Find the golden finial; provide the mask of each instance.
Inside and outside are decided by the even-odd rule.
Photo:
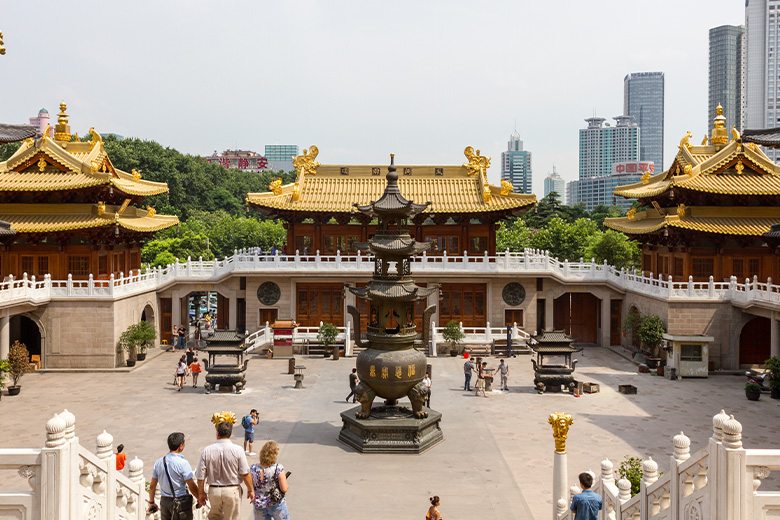
[[[688,130],[686,134],[680,141],[680,145],[679,146],[682,151],[683,146],[684,147],[690,151],[692,147],[693,146],[689,143],[689,139],[692,137],[692,133]]]
[[[106,205],[104,201],[99,201],[97,205],[97,213],[99,216],[106,212]]]
[[[463,164],[467,171],[469,176],[483,175],[487,178],[487,169],[489,168],[491,159],[490,157],[482,156],[480,154],[480,150],[476,150],[476,153],[472,146],[467,146],[464,151],[464,155],[468,158],[468,162]]]
[[[710,143],[714,145],[725,145],[728,141],[727,131],[725,127],[726,119],[723,115],[723,109],[720,103],[716,109],[717,116],[714,119],[714,127],[711,133]]]
[[[627,211],[626,215],[629,221],[630,220],[635,220],[636,208],[631,208]]]
[[[682,218],[686,216],[686,208],[685,204],[681,203],[680,203],[677,208],[677,215]]]
[[[282,192],[282,180],[281,178],[277,178],[277,179],[270,183],[269,186],[269,190],[273,192],[276,195],[280,195]]]
[[[236,423],[236,416],[233,412],[227,411],[223,411],[221,412],[215,412],[212,417],[211,422],[215,425],[215,429],[219,424],[226,422],[232,425]]]
[[[703,146],[707,145],[708,140],[708,136],[709,135],[705,134],[703,139],[701,143],[702,147]]]
[[[735,166],[735,171],[736,169],[737,174],[742,174],[743,170],[744,170],[744,166],[742,162],[741,157],[737,162]]]
[[[641,176],[641,180],[644,185],[648,184],[651,175],[649,171],[647,171]]]
[[[68,123],[68,116],[66,112],[67,106],[64,100],[60,103],[60,112],[58,115],[58,123],[55,127],[55,140],[60,141],[70,141],[71,137],[70,130]]]
[[[133,179],[133,180],[137,182],[138,181],[142,178],[140,170],[132,169],[131,171]]]
[[[37,164],[40,172],[43,172],[48,164],[46,160],[42,157],[41,157],[38,162]]]
[[[6,50],[4,46],[3,35],[2,31],[0,31],[0,55],[4,55],[6,54]]]
[[[513,185],[505,179],[501,179],[501,195],[507,195],[513,191],[514,189]]]
[[[551,413],[548,419],[548,423],[552,425],[555,442],[555,451],[558,453],[565,454],[566,452],[565,446],[569,428],[573,422],[573,419],[571,415],[562,413]]]
[[[692,176],[692,167],[691,163],[686,163],[683,169],[683,172],[687,175]]]
[[[724,128],[725,126],[725,116],[721,115],[723,114],[723,108],[720,103],[719,104],[716,108],[716,112],[715,125],[716,128]]]
[[[156,211],[152,206],[148,205],[147,208],[147,216],[149,217],[153,217],[156,213]]]
[[[675,175],[679,175],[680,173],[680,167],[678,162],[676,165],[675,171]]]
[[[315,160],[318,155],[318,150],[317,146],[313,145],[308,150],[304,149],[303,155],[298,156],[293,159],[293,165],[298,171],[299,175],[316,175],[316,169],[320,166],[320,162],[315,162]]]

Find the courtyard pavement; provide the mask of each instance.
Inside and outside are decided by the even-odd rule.
[[[315,520],[370,518],[376,520],[419,519],[426,513],[429,495],[440,495],[442,516],[448,520],[477,518],[501,520],[550,517],[554,442],[547,418],[551,412],[567,412],[575,417],[567,441],[569,480],[574,484],[578,473],[592,468],[598,475],[600,460],[608,456],[617,467],[623,456],[654,457],[662,471],[668,471],[673,437],[682,430],[691,438],[692,453],[704,447],[711,433],[711,417],[723,408],[743,423],[743,444],[749,448],[779,448],[780,403],[764,394],[758,403],[745,400],[743,376],[724,375],[675,381],[636,372],[636,366],[609,350],[588,348],[578,356],[578,379],[600,383],[602,392],[577,398],[567,394],[536,394],[529,356],[510,359],[509,392],[493,392],[487,399],[463,391],[462,358],[430,358],[433,374],[432,408],[442,412],[445,441],[422,455],[360,455],[337,441],[341,423],[339,413],[353,405],[345,402],[353,359],[298,358],[298,363],[306,366],[304,389],[294,390],[287,360],[270,360],[251,355],[247,389],[241,394],[204,394],[202,385],[177,392],[172,383],[178,353],[162,353],[129,373],[32,373],[23,377],[21,395],[0,399],[0,448],[40,448],[45,443],[45,421],[65,407],[76,415],[76,434],[87,447],[105,429],[114,436],[114,446],[123,442],[129,460],[136,456],[143,459],[148,480],[154,460],[166,452],[166,435],[181,430],[188,436],[184,455],[195,467],[201,450],[215,437],[211,413],[230,409],[240,417],[254,407],[261,411],[254,451],[270,438],[281,444],[280,462],[291,472],[288,505],[292,519]],[[25,489],[26,483],[10,471],[0,472],[0,489]],[[637,395],[621,395],[617,390],[618,383],[638,386]],[[243,441],[243,431],[237,423],[233,440]],[[252,518],[250,506],[244,503],[242,518]],[[768,489],[777,488],[772,481],[764,481]],[[499,360],[491,358],[488,366],[495,367]]]

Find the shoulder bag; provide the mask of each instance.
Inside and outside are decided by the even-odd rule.
[[[278,479],[279,473],[279,467],[277,463],[276,468],[274,475],[274,486],[269,494],[271,504],[276,505],[280,503],[285,497],[285,493],[280,490],[279,485]]]
[[[187,491],[185,482],[185,492],[186,494],[180,497],[176,497],[176,491],[168,470],[165,455],[163,459],[164,468],[167,476],[173,497],[173,504],[171,512],[171,516],[172,520],[176,520],[180,517],[184,519],[186,514],[192,511],[193,505],[193,496]]]

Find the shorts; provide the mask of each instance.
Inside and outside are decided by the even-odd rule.
[[[254,441],[254,432],[245,431],[245,434],[244,439],[246,442],[253,443]]]
[[[476,384],[476,388],[480,389],[485,387],[485,380],[482,378],[478,378]]]

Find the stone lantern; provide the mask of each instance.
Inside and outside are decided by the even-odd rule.
[[[361,406],[341,414],[344,423],[338,439],[362,452],[395,453],[420,453],[444,439],[439,426],[441,414],[423,406],[428,391],[422,383],[426,369],[426,356],[413,348],[417,333],[415,323],[415,302],[437,292],[438,286],[425,288],[417,286],[411,276],[411,257],[429,249],[431,243],[418,243],[408,232],[408,221],[431,204],[416,204],[403,197],[398,186],[398,177],[392,154],[385,191],[378,201],[356,206],[357,210],[372,219],[379,219],[376,234],[366,243],[356,244],[361,251],[374,255],[374,273],[371,281],[364,287],[346,287],[351,293],[368,301],[367,340],[360,345],[366,349],[358,355],[356,364],[360,382],[355,392]],[[435,306],[429,306],[423,314],[423,329],[428,329]],[[355,324],[360,323],[360,314],[354,306],[348,306]],[[397,402],[407,396],[411,403],[411,410]],[[384,405],[372,406],[376,397],[384,398]]]

